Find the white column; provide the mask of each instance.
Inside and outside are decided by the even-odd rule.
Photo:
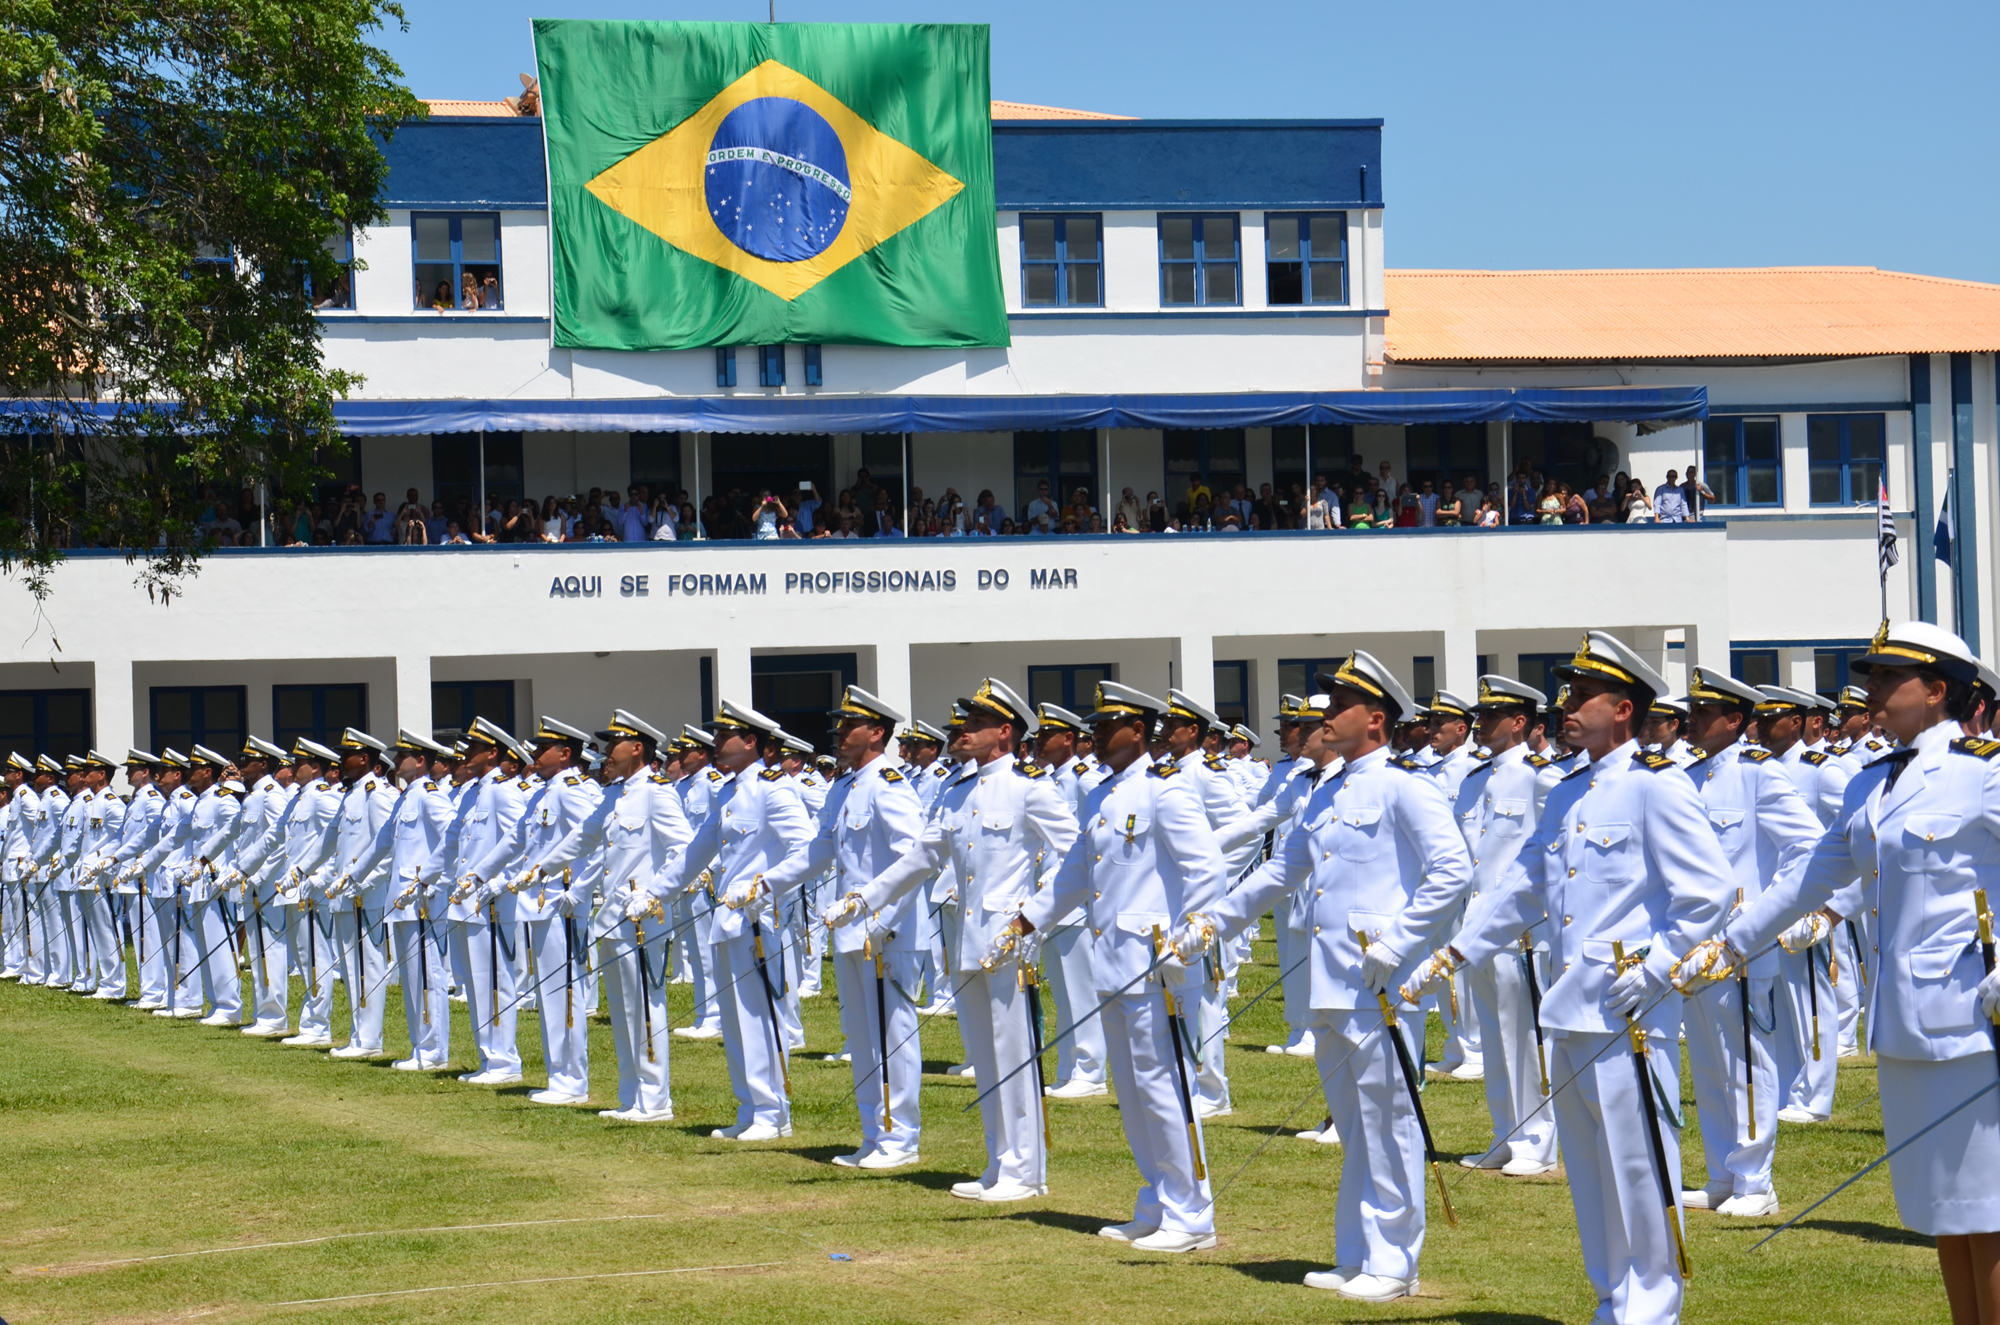
[[[1212,637],[1202,634],[1193,636],[1183,636],[1178,639],[1175,674],[1175,686],[1203,705],[1212,706],[1214,699],[1214,662]]]
[[[116,760],[122,760],[128,750],[136,744],[136,716],[138,697],[134,692],[133,664],[129,658],[100,658],[94,661],[93,697],[94,703],[93,746]]]
[[[395,700],[394,709],[396,726],[421,735],[429,736],[433,729],[431,683],[431,659],[429,655],[411,656],[398,655],[394,660],[395,674]],[[393,745],[396,732],[392,730],[372,733]]]
[[[891,707],[907,714],[914,714],[914,704],[909,644],[899,641],[878,641],[875,647],[875,692],[879,698]]]
[[[1265,738],[1265,742],[1255,753],[1276,762],[1279,757],[1276,751],[1276,725],[1270,719],[1277,711],[1279,696],[1278,666],[1275,654],[1259,655],[1253,660],[1251,670],[1253,679],[1250,699],[1254,705],[1245,724]]]
[[[715,666],[715,700],[719,711],[721,702],[726,699],[740,705],[750,705],[752,701],[752,683],[751,650],[744,646],[725,645],[717,647]]]
[[[1442,654],[1436,669],[1439,686],[1467,700],[1475,699],[1477,694],[1478,658],[1477,630],[1467,621],[1456,623],[1441,633]],[[1429,697],[1418,694],[1415,698],[1420,704]]]

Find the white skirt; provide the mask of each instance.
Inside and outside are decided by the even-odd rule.
[[[1993,1090],[1952,1116],[1889,1161],[1899,1216],[1908,1229],[1931,1236],[2000,1232],[2000,1124],[2000,1090]],[[1944,1061],[1877,1058],[1886,1143],[1891,1149],[1936,1119],[1939,1115],[1995,1081],[2000,1067],[1988,1048],[1976,1055]]]

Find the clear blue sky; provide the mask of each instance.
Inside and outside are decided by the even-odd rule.
[[[1012,0],[1008,3],[776,0],[780,22],[989,22],[995,97],[1158,118],[1382,117],[1388,257],[1392,267],[1567,268],[1851,264],[2000,283],[2000,4],[1984,3],[1682,3],[1664,6],[1349,3],[1345,0],[1160,0],[1116,5],[1075,0]],[[407,0],[412,31],[382,37],[418,96],[493,99],[519,90],[516,73],[532,69],[531,16],[763,21],[768,0],[697,0],[678,8],[599,0],[568,9],[529,0]]]

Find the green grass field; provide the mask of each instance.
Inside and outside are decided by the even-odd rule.
[[[1320,1117],[1310,1062],[1261,1052],[1283,1029],[1275,993],[1234,1026],[1229,1055],[1236,1113],[1206,1125],[1212,1180],[1220,1187],[1218,1249],[1177,1257],[1149,1256],[1091,1236],[1100,1224],[1128,1219],[1136,1178],[1111,1100],[1054,1103],[1050,1196],[991,1208],[950,1198],[950,1183],[979,1173],[984,1159],[972,1084],[938,1074],[926,1078],[924,1164],[875,1176],[829,1166],[857,1137],[848,1066],[816,1060],[840,1041],[830,973],[826,994],[805,1003],[809,1053],[794,1058],[795,1137],[748,1147],[707,1139],[734,1115],[719,1042],[671,1042],[676,1122],[620,1126],[595,1115],[615,1103],[615,1062],[608,1025],[592,1027],[593,1107],[537,1107],[523,1097],[542,1080],[534,1015],[519,1022],[528,1086],[496,1090],[292,1048],[38,988],[0,987],[0,1314],[7,1322],[299,1321],[958,1321],[1454,1321],[1496,1325],[1588,1320],[1594,1303],[1583,1276],[1569,1196],[1559,1175],[1522,1181],[1449,1167],[1460,1227],[1446,1226],[1433,1188],[1420,1298],[1384,1308],[1300,1287],[1305,1271],[1330,1265],[1339,1151],[1281,1136],[1242,1168],[1289,1112],[1288,1133]],[[1932,1246],[1899,1226],[1883,1169],[1754,1256],[1747,1248],[1779,1221],[1691,1216],[1690,1321],[1912,1323],[1947,1319]],[[1882,1151],[1873,1065],[1847,1060],[1830,1124],[1782,1128],[1777,1187],[1789,1215]],[[1449,1082],[1425,1093],[1439,1146],[1456,1157],[1491,1140],[1480,1085]],[[923,1034],[928,1069],[958,1058],[956,1023],[938,1018]],[[1240,980],[1247,997],[1276,978],[1273,945],[1264,941]],[[1702,1177],[1692,1109],[1684,1139],[1690,1183]],[[454,1050],[471,1063],[464,1007],[455,1005]],[[675,1025],[688,1022],[689,987],[672,988]],[[316,1304],[304,1300],[437,1289]]]

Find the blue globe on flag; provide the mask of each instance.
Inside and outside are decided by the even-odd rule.
[[[840,234],[853,200],[845,150],[835,130],[820,114],[799,101],[781,97],[763,97],[745,102],[725,115],[710,144],[704,178],[704,190],[710,215],[723,235],[746,252],[771,262],[802,262],[824,252]]]

